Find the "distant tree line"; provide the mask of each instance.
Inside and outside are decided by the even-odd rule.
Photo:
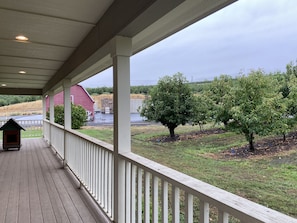
[[[202,81],[204,82],[199,82],[187,83],[189,86],[192,92],[197,93],[201,92],[207,89],[211,83],[211,81]],[[139,86],[131,86],[130,89],[130,93],[133,94],[142,94],[147,95],[154,86],[155,85],[141,85]],[[96,88],[86,88],[86,91],[91,95],[98,95],[107,93],[108,94],[112,94],[113,92],[113,88],[111,87],[98,87]]]
[[[105,94],[105,93],[109,94],[113,93],[113,88],[111,87],[98,87],[96,88],[86,88],[86,91],[91,95],[96,95]]]
[[[12,95],[0,95],[0,107],[9,105],[14,104],[25,102],[29,102],[39,100],[41,99],[41,96],[34,96]]]
[[[113,87],[99,87],[95,88],[86,88],[86,91],[91,95],[96,95],[105,94],[105,93],[109,94],[113,93]],[[149,86],[139,85],[141,86],[131,86],[130,89],[130,93],[133,94],[148,94],[149,90],[154,86],[147,85]]]

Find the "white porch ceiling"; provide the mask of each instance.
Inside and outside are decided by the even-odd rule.
[[[60,89],[63,79],[68,78],[74,84],[86,79],[111,66],[108,44],[111,39],[118,35],[132,38],[132,53],[134,54],[174,33],[237,0],[125,0],[49,0],[45,1],[35,0],[0,0],[0,94],[17,94],[40,95],[44,94],[51,90]],[[18,35],[24,35],[29,38],[29,42],[21,42],[14,39]],[[18,74],[22,70],[27,74]]]

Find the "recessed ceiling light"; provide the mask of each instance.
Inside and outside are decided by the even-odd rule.
[[[23,35],[19,35],[15,37],[17,39],[15,40],[22,41],[28,41],[29,39],[29,38]]]
[[[20,70],[19,73],[22,74],[26,74],[26,71],[22,70]]]

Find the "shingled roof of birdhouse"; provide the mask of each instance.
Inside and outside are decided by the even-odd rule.
[[[21,126],[12,118],[8,120],[0,129],[1,130],[24,130],[25,132],[25,129]]]

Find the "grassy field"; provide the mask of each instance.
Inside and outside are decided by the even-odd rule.
[[[42,100],[36,100],[38,101],[19,103],[11,105],[5,106],[0,107],[0,116],[5,116],[22,115],[41,114],[42,114]],[[101,106],[102,99],[112,99],[112,94],[102,94],[100,95],[91,95],[92,98],[95,102],[99,109],[102,109],[102,104]],[[141,94],[131,94],[130,97],[132,99],[144,99],[145,96]]]
[[[41,127],[37,127],[39,128],[26,128],[26,131],[21,130],[21,138],[38,138],[42,137],[42,131]],[[3,134],[4,133],[0,132],[0,140],[4,139],[3,138]]]
[[[37,101],[21,103],[5,106],[0,107],[0,112],[1,116],[6,116],[21,115],[40,114],[42,114],[42,102],[41,100],[37,100]]]
[[[158,125],[151,125],[149,126],[133,126],[131,130],[132,138],[132,148],[133,152],[206,182],[256,202],[294,217],[297,217],[297,153],[296,148],[288,151],[273,155],[241,159],[229,158],[228,159],[223,157],[221,153],[234,147],[246,145],[244,137],[235,133],[223,132],[219,134],[207,134],[194,138],[186,140],[173,142],[160,142],[160,138],[168,135],[168,131],[165,127]],[[110,143],[112,143],[113,135],[113,131],[111,127],[101,127],[99,128],[88,128],[79,130],[86,134]],[[188,132],[198,131],[198,127],[186,126],[176,128],[176,133],[181,135]]]

